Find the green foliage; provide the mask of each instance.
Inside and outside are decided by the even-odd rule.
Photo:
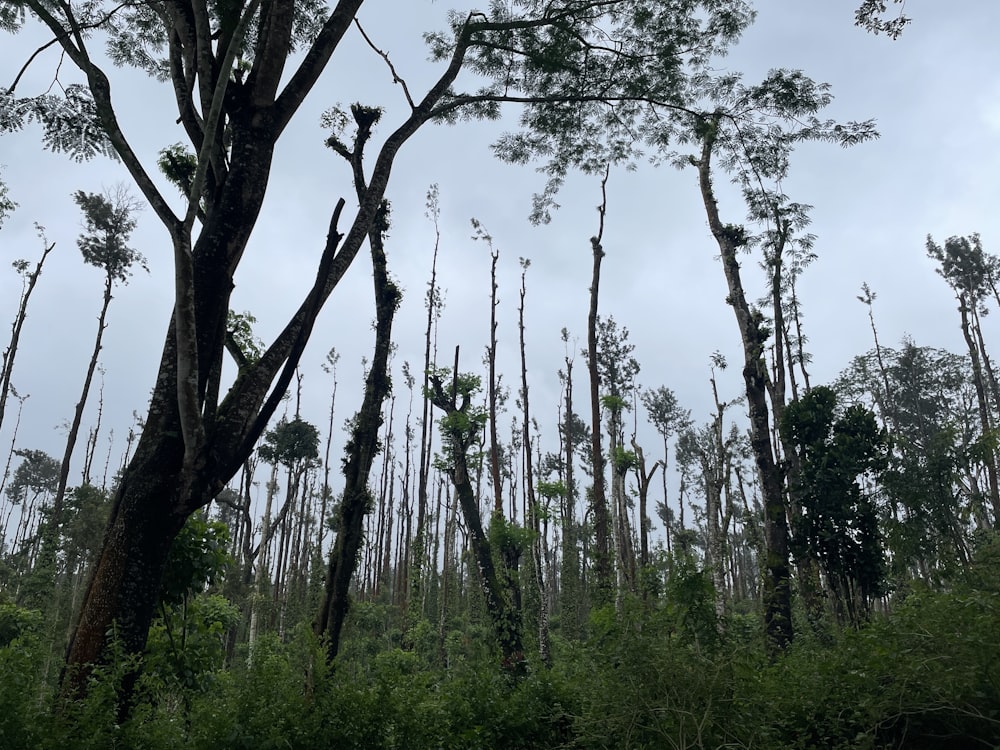
[[[215,672],[223,667],[226,653],[225,640],[229,630],[237,625],[242,617],[236,605],[219,595],[200,594],[178,606],[163,608],[161,616],[153,624],[150,631],[145,659],[145,671],[147,675],[156,675],[159,679],[173,681],[182,689],[204,691],[214,684]]]
[[[885,17],[888,5],[887,0],[863,0],[855,11],[855,25],[859,26],[876,35],[883,33],[893,39],[897,39],[911,19],[903,14],[902,8],[895,17]],[[895,4],[904,5],[906,0],[891,0]]]
[[[93,96],[87,86],[73,83],[58,87],[58,93],[47,93],[34,97],[16,98],[10,89],[0,87],[0,133],[21,131],[26,125],[34,122],[41,126],[43,147],[55,153],[64,153],[77,162],[89,160],[100,154],[115,158],[115,151],[100,121]],[[11,3],[1,3],[0,8],[0,29],[6,24],[16,23],[17,12],[10,12]]]
[[[17,639],[30,635],[36,634],[40,631],[43,624],[43,616],[41,611],[21,608],[11,603],[0,603],[0,648],[5,648]]]
[[[548,500],[558,499],[564,497],[566,493],[566,486],[564,482],[560,481],[539,481],[536,487],[537,493],[542,497]]]
[[[28,502],[29,496],[51,493],[55,491],[58,481],[60,462],[42,451],[27,449],[18,449],[13,452],[22,459],[4,492],[13,504],[22,504]]]
[[[5,182],[0,177],[0,227],[2,227],[4,222],[11,212],[15,209],[17,205],[13,200],[9,198],[9,189]],[[4,6],[0,5],[0,29],[3,29]]]
[[[263,354],[264,348],[263,341],[253,334],[253,325],[257,322],[255,317],[248,310],[238,314],[230,309],[227,314],[227,333],[232,339],[246,363],[251,365],[257,362]]]
[[[72,196],[83,213],[85,232],[78,237],[77,243],[85,262],[104,270],[109,280],[120,283],[125,281],[131,274],[131,267],[136,264],[147,270],[145,258],[136,250],[126,245],[138,223],[134,217],[139,205],[120,189],[117,194],[108,196],[77,191]]]
[[[276,427],[265,434],[263,444],[257,451],[266,462],[273,464],[281,464],[290,468],[303,462],[307,462],[317,458],[319,449],[319,431],[315,426],[298,418],[288,421],[283,418]]]
[[[201,514],[196,513],[189,518],[175,539],[169,554],[165,573],[161,584],[160,599],[163,604],[171,606],[181,605],[191,594],[200,592],[204,587],[215,582],[232,562],[227,550],[229,541],[229,531],[226,525],[218,521],[209,521]]]
[[[63,547],[66,557],[67,567],[71,569],[77,564],[86,563],[95,555],[101,544],[110,508],[110,496],[108,492],[90,484],[85,484],[74,488],[67,496],[62,523]]]
[[[197,157],[183,143],[177,143],[160,150],[158,155],[157,164],[160,170],[164,175],[185,197],[189,195],[197,167]]]
[[[617,474],[623,476],[629,471],[638,466],[638,459],[636,453],[621,446],[615,446],[613,455],[611,456],[613,468]]]
[[[629,331],[625,326],[619,327],[613,316],[598,321],[597,337],[598,341],[598,370],[602,386],[607,389],[607,394],[601,398],[603,406],[615,415],[629,408],[629,401],[624,397],[634,386],[634,380],[641,368],[633,355],[634,345],[629,342]]]
[[[786,407],[780,425],[782,436],[796,446],[802,471],[793,490],[803,512],[796,525],[794,543],[802,554],[808,554],[818,561],[826,574],[840,606],[846,606],[853,622],[866,611],[868,599],[880,592],[883,576],[883,555],[874,499],[863,491],[857,480],[867,474],[879,474],[886,466],[887,435],[877,424],[874,414],[860,405],[851,405],[838,418],[836,414],[837,398],[833,389],[819,385]],[[860,598],[861,612],[856,612],[855,603]]]
[[[41,698],[46,694],[46,687],[40,684],[39,676],[44,673],[47,654],[40,641],[32,632],[36,626],[29,621],[34,620],[34,614],[6,605],[0,605],[0,627],[5,629],[6,633],[0,635],[0,747],[16,750],[32,750],[41,746],[41,736],[48,721],[47,706]],[[11,634],[10,626],[18,629],[17,635],[7,642],[6,636]]]
[[[1000,258],[984,252],[979,234],[973,234],[969,237],[950,236],[942,247],[937,245],[929,235],[926,242],[927,254],[939,264],[937,271],[963,300],[973,305],[978,305],[984,297],[989,296],[1000,272]]]
[[[979,543],[969,577],[946,593],[918,590],[861,629],[838,632],[830,645],[801,638],[778,660],[769,664],[754,618],[731,618],[721,630],[715,627],[710,580],[689,560],[676,560],[667,598],[656,604],[628,597],[618,611],[608,606],[592,617],[590,640],[568,643],[555,638],[552,669],[532,665],[524,679],[514,682],[497,673],[494,653],[481,648],[489,630],[466,620],[448,633],[449,667],[441,670],[432,656],[437,626],[426,622],[426,650],[403,651],[389,639],[360,650],[347,648],[332,671],[325,666],[322,649],[307,628],[298,628],[288,644],[264,634],[249,664],[242,658],[226,669],[210,668],[212,690],[188,690],[151,660],[140,683],[132,718],[120,725],[116,712],[116,687],[132,664],[114,644],[110,664],[95,671],[87,699],[69,704],[58,719],[52,715],[51,692],[37,682],[45,656],[33,635],[25,635],[0,650],[0,736],[4,748],[40,750],[67,748],[304,748],[326,747],[389,750],[520,748],[812,748],[888,750],[898,748],[991,747],[1000,742],[1000,654],[995,635],[1000,625],[1000,543],[992,535]],[[360,619],[348,642],[393,622],[389,607],[365,605],[352,610]]]
[[[488,537],[492,548],[502,555],[512,555],[515,560],[529,547],[535,536],[535,532],[531,529],[520,525],[505,518],[502,513],[494,513],[491,517],[488,532]]]
[[[650,420],[665,440],[691,424],[690,411],[681,408],[673,391],[664,385],[654,389],[650,389],[642,392],[641,400],[649,415]]]
[[[663,613],[663,621],[668,625],[670,634],[686,645],[698,645],[704,648],[713,648],[719,645],[720,623],[715,608],[716,596],[710,572],[699,568],[692,554],[681,552],[675,555],[666,587],[666,606]]]

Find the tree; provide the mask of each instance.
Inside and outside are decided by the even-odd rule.
[[[634,592],[636,587],[636,564],[624,480],[631,469],[637,468],[637,455],[625,447],[623,415],[629,408],[629,395],[635,391],[635,380],[640,368],[632,353],[635,347],[628,341],[629,333],[627,328],[618,326],[613,317],[598,320],[597,341],[597,369],[602,390],[601,405],[608,415],[607,428],[611,469],[611,513],[614,545],[617,555],[619,580],[618,595],[622,594],[625,587]]]
[[[435,235],[430,278],[425,296],[427,315],[424,337],[424,353],[422,391],[421,434],[418,473],[417,502],[417,521],[412,557],[410,604],[416,604],[422,613],[424,603],[422,579],[427,542],[426,523],[428,504],[428,486],[433,448],[433,432],[431,414],[432,407],[429,392],[429,373],[436,364],[432,359],[432,335],[443,306],[443,296],[437,282],[437,263],[440,246],[440,211],[438,186],[434,184],[429,188],[426,198],[426,215],[433,222]],[[436,359],[436,345],[433,349]]]
[[[521,626],[520,595],[516,580],[512,575],[498,573],[494,558],[495,551],[506,568],[510,569],[520,551],[516,538],[517,530],[505,520],[501,513],[493,512],[489,538],[484,530],[478,502],[472,484],[468,459],[473,441],[488,421],[488,413],[481,408],[472,405],[472,398],[482,386],[477,376],[458,374],[458,348],[456,348],[454,370],[436,369],[429,376],[431,390],[429,395],[434,406],[444,412],[440,425],[446,453],[445,458],[467,528],[485,602],[503,657],[503,666],[517,675],[525,668]],[[450,377],[452,381],[446,387],[445,380]]]
[[[78,238],[77,243],[85,262],[102,270],[105,274],[103,295],[94,347],[86,372],[80,398],[76,405],[67,436],[58,485],[54,500],[51,523],[56,534],[59,527],[72,456],[82,422],[83,415],[102,346],[103,335],[107,326],[106,319],[115,285],[126,283],[132,272],[132,267],[138,265],[147,270],[144,256],[127,244],[137,224],[135,216],[139,206],[122,188],[115,193],[107,195],[91,194],[80,191],[74,193],[74,200],[83,212],[86,232]]]
[[[864,476],[875,476],[885,468],[887,441],[886,432],[878,426],[874,414],[860,405],[851,405],[838,416],[836,394],[831,388],[820,385],[786,407],[780,426],[784,438],[794,444],[801,466],[796,493],[803,510],[796,523],[795,545],[805,548],[819,561],[833,595],[838,620],[846,619],[856,627],[867,618],[872,599],[881,593],[884,574],[883,553],[876,508],[871,492],[864,492],[858,482]]]
[[[994,429],[1000,408],[1000,391],[982,334],[980,317],[988,312],[983,302],[992,292],[996,295],[996,282],[1000,272],[1000,259],[984,252],[978,235],[974,234],[970,237],[950,237],[942,248],[927,236],[927,254],[939,263],[938,272],[953,290],[958,301],[962,334],[967,346],[972,367],[973,383],[975,387],[982,433],[986,436]],[[1000,518],[1000,483],[995,452],[990,450],[985,462],[994,517]]]
[[[834,386],[840,403],[868,405],[879,412],[888,428],[892,448],[886,469],[881,476],[884,510],[883,524],[885,544],[891,553],[889,569],[894,586],[904,586],[914,578],[936,585],[946,576],[970,561],[971,530],[992,528],[988,511],[984,459],[990,455],[990,440],[982,435],[970,359],[966,356],[919,345],[907,338],[898,349],[880,347],[856,358],[838,378]],[[891,394],[887,408],[885,392]]]
[[[286,536],[287,520],[293,509],[301,486],[302,476],[318,457],[319,433],[316,427],[297,416],[289,421],[283,417],[276,426],[265,434],[257,454],[272,467],[267,489],[267,498],[261,526],[261,537],[255,552],[250,555],[251,559],[256,559],[253,600],[251,600],[250,635],[251,659],[258,632],[265,577],[271,562],[268,551],[272,540],[278,531],[282,530],[282,542]],[[272,520],[271,505],[274,497],[278,490],[277,475],[279,465],[286,467],[286,487],[285,498],[281,508]],[[281,552],[284,545],[279,543],[279,555],[274,564],[276,580],[281,578]],[[279,593],[276,582],[275,597]]]
[[[586,352],[588,369],[591,416],[591,466],[593,482],[591,497],[594,514],[595,540],[594,568],[595,572],[594,601],[600,606],[608,603],[612,599],[614,566],[611,546],[612,528],[606,495],[604,471],[605,460],[602,445],[600,390],[599,349],[598,331],[599,327],[598,305],[601,264],[605,254],[602,243],[607,205],[606,185],[609,173],[607,169],[601,183],[602,201],[598,208],[599,216],[598,232],[590,241],[593,259],[588,318],[588,343]]]
[[[11,336],[8,346],[4,349],[0,371],[0,427],[3,424],[7,400],[12,388],[11,381],[14,364],[22,331],[27,315],[27,306],[34,290],[46,259],[55,246],[55,243],[49,243],[45,237],[43,228],[38,227],[39,236],[42,240],[43,251],[34,269],[29,271],[30,265],[27,260],[19,259],[12,263],[13,268],[22,277],[22,287],[17,312],[11,326]]]
[[[663,439],[662,478],[663,489],[664,527],[669,552],[671,543],[672,533],[671,525],[668,521],[670,517],[667,490],[667,468],[669,464],[669,438],[691,425],[690,411],[681,408],[674,392],[666,386],[661,386],[655,389],[649,389],[642,392],[641,399],[651,422]],[[644,531],[643,545],[647,544]]]
[[[169,235],[174,252],[175,304],[143,433],[120,484],[102,554],[94,570],[68,654],[70,691],[86,686],[87,666],[100,659],[113,621],[127,652],[141,652],[154,610],[156,583],[162,576],[170,544],[189,515],[212,500],[241,466],[267,425],[290,382],[321,307],[351,265],[379,214],[394,159],[402,146],[420,127],[433,120],[455,120],[461,112],[474,116],[496,116],[500,102],[515,101],[537,105],[536,119],[566,127],[577,105],[636,101],[649,95],[634,86],[634,72],[650,64],[679,73],[688,58],[702,58],[732,35],[732,26],[717,21],[747,15],[744,3],[689,2],[663,4],[662,13],[649,14],[645,3],[530,2],[510,8],[497,3],[488,12],[452,16],[450,30],[428,36],[433,56],[444,68],[423,97],[414,97],[405,79],[395,75],[410,108],[374,157],[359,208],[345,233],[339,229],[344,203],[333,209],[329,232],[312,287],[292,317],[256,363],[242,369],[226,391],[221,368],[233,274],[242,260],[261,208],[277,141],[331,61],[364,1],[341,0],[334,6],[252,0],[245,7],[165,2],[112,9],[100,2],[80,9],[27,0],[25,8],[43,24],[86,82],[63,86],[61,93],[15,98],[16,83],[0,95],[3,128],[16,129],[33,120],[42,124],[46,146],[79,159],[112,153],[118,156]],[[190,144],[188,167],[173,174],[186,177],[184,210],[174,211],[131,146],[112,97],[112,81],[91,43],[106,38],[111,60],[171,82],[179,121]],[[626,28],[628,45],[606,45],[604,24],[618,25],[620,18],[643,22]],[[455,84],[466,67],[481,87],[468,93]],[[24,14],[4,14],[4,29],[18,30]],[[643,56],[640,49],[658,51],[654,57]]]
[[[332,662],[338,652],[340,633],[349,606],[348,593],[363,535],[363,517],[371,510],[372,500],[367,480],[379,448],[379,430],[382,424],[382,405],[392,389],[387,367],[392,347],[392,323],[401,298],[401,291],[389,277],[384,241],[389,228],[389,204],[384,199],[368,232],[376,313],[374,351],[372,363],[366,375],[362,405],[352,421],[350,438],[345,448],[344,470],[345,484],[337,520],[337,537],[330,554],[324,600],[314,627],[317,634],[326,638],[327,659]],[[364,171],[364,147],[381,115],[381,111],[356,105],[351,109],[357,126],[351,149],[332,136],[327,144],[351,164],[357,198],[363,202],[367,187]]]
[[[782,467],[771,444],[768,392],[773,387],[765,359],[765,344],[772,333],[761,312],[747,302],[737,253],[754,243],[743,225],[722,222],[712,182],[712,157],[721,150],[721,163],[730,173],[743,190],[751,220],[767,220],[776,212],[780,221],[782,206],[788,206],[787,196],[764,187],[764,180],[779,182],[788,172],[791,147],[800,140],[825,140],[848,146],[877,136],[871,121],[844,125],[818,119],[815,114],[831,101],[826,85],[818,85],[798,71],[773,70],[760,85],[747,87],[736,78],[720,78],[712,96],[718,103],[714,111],[693,117],[692,132],[701,144],[700,155],[688,157],[695,167],[711,232],[720,250],[722,265],[728,288],[727,303],[733,308],[744,351],[744,377],[751,427],[751,444],[757,465],[764,501],[766,546],[765,625],[771,647],[781,649],[792,640],[791,603],[789,578],[787,514]],[[790,225],[777,224],[778,231],[787,231]]]

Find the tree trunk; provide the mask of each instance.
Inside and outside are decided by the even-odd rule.
[[[469,470],[467,455],[475,432],[481,429],[469,415],[468,409],[471,393],[458,393],[458,361],[459,351],[456,347],[452,386],[448,394],[438,376],[431,377],[432,397],[433,404],[445,413],[448,423],[444,428],[448,432],[449,454],[452,479],[458,502],[467,526],[470,544],[477,568],[479,581],[502,655],[504,668],[516,675],[523,674],[525,667],[521,631],[520,597],[516,585],[516,559],[511,559],[511,544],[504,543],[499,551],[505,566],[504,576],[499,575],[494,562],[492,545],[483,528],[479,506]],[[495,513],[491,522],[498,524],[506,523],[501,515]]]
[[[574,467],[575,449],[573,427],[574,418],[573,405],[573,384],[572,375],[573,359],[567,355],[562,437],[563,441],[564,489],[562,523],[562,556],[560,602],[563,622],[568,633],[574,637],[579,635],[584,607],[579,551],[577,545],[578,537],[575,502],[576,492]]]
[[[972,365],[974,384],[977,398],[982,434],[987,435],[991,430],[992,422],[987,399],[987,386],[985,381],[980,353],[972,333],[969,317],[970,304],[967,295],[963,293],[959,297],[959,309],[961,317],[961,329],[968,348]],[[994,519],[1000,522],[1000,483],[998,479],[996,463],[994,452],[990,451],[985,462],[990,497]]]
[[[57,535],[69,475],[71,458],[75,447],[94,374],[102,346],[103,334],[106,327],[106,316],[112,297],[113,276],[109,273],[106,277],[102,305],[98,320],[98,328],[92,353],[86,373],[80,399],[75,408],[74,415],[67,437],[67,442],[60,470],[59,481],[53,504],[52,515],[50,521],[53,530]]]
[[[392,388],[387,370],[391,349],[391,327],[401,296],[399,290],[388,277],[383,239],[388,227],[388,205],[384,202],[368,236],[371,249],[376,306],[376,331],[374,356],[367,376],[363,403],[355,419],[351,438],[346,449],[345,482],[338,522],[338,533],[330,556],[324,601],[315,625],[315,632],[325,639],[327,659],[331,663],[339,652],[340,636],[349,605],[349,589],[362,539],[363,520],[373,503],[367,480],[378,448],[379,431],[382,424],[382,404]],[[359,193],[365,192],[361,170],[362,149],[359,142],[354,155],[355,183]]]
[[[431,423],[431,403],[428,395],[430,370],[432,366],[432,333],[435,321],[440,313],[440,300],[436,280],[436,269],[440,240],[438,192],[435,184],[428,193],[427,200],[428,214],[434,222],[435,238],[432,259],[431,275],[426,296],[427,316],[424,340],[425,345],[423,365],[421,433],[417,490],[417,518],[413,550],[413,561],[410,585],[410,606],[418,605],[422,616],[424,595],[422,588],[423,565],[426,554],[426,518],[428,502],[428,485],[433,447],[433,431]]]
[[[522,271],[518,325],[521,372],[522,432],[524,460],[526,514],[526,523],[530,521],[535,537],[532,546],[533,565],[539,600],[539,620],[538,624],[539,656],[544,665],[551,666],[549,630],[549,597],[546,586],[546,556],[544,552],[544,537],[539,518],[539,509],[534,484],[534,469],[532,463],[532,445],[530,431],[529,391],[527,377],[524,316],[526,289],[526,273],[529,261],[522,259]]]
[[[490,302],[491,306],[490,323],[490,343],[487,353],[488,371],[489,436],[490,440],[489,453],[491,480],[494,496],[494,514],[502,515],[503,511],[502,492],[502,479],[500,467],[499,446],[497,427],[497,402],[498,398],[496,368],[496,309],[498,304],[497,293],[496,269],[499,256],[499,251],[491,250],[491,289]]]
[[[602,185],[602,203],[599,209],[600,215],[599,233],[591,239],[593,260],[592,283],[590,290],[590,305],[588,317],[588,366],[590,385],[590,400],[592,421],[591,454],[593,477],[592,502],[595,532],[594,568],[595,580],[593,599],[597,607],[612,603],[614,588],[614,566],[611,549],[611,523],[606,496],[601,431],[600,379],[598,369],[598,305],[601,262],[605,254],[601,243],[606,205],[606,172]]]
[[[791,600],[787,516],[782,476],[771,449],[767,393],[768,377],[764,351],[766,335],[762,328],[761,315],[750,309],[743,288],[736,254],[741,242],[742,228],[722,224],[711,182],[711,158],[718,125],[717,118],[706,122],[701,157],[695,162],[698,169],[700,186],[710,228],[720,249],[723,267],[729,291],[728,302],[733,308],[741,335],[744,353],[743,374],[748,402],[751,427],[751,443],[761,483],[765,515],[765,539],[767,546],[765,565],[767,573],[764,586],[765,630],[772,653],[777,653],[792,642]]]
[[[46,258],[55,246],[55,243],[43,244],[44,249],[41,257],[32,272],[24,275],[25,282],[14,321],[11,326],[11,337],[8,345],[3,354],[0,370],[0,427],[3,424],[7,399],[10,392],[10,384],[21,333],[27,314],[27,306],[31,295],[36,285]]]

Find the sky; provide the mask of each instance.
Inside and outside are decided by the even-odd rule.
[[[799,280],[813,384],[828,382],[873,343],[866,307],[855,299],[865,281],[877,295],[874,310],[882,344],[892,346],[909,334],[921,345],[963,351],[955,300],[925,254],[925,240],[979,232],[986,250],[1000,254],[1000,47],[995,42],[1000,4],[984,0],[906,3],[913,21],[896,42],[853,27],[854,0],[760,0],[757,22],[718,67],[756,82],[772,68],[794,68],[831,85],[835,99],[824,115],[841,120],[876,119],[881,139],[846,150],[826,143],[800,146],[783,189],[795,201],[810,204],[818,258]],[[530,400],[543,434],[543,450],[557,450],[555,426],[564,356],[575,356],[578,402],[583,407],[591,235],[597,231],[600,183],[594,176],[572,175],[558,199],[561,207],[545,227],[528,223],[532,194],[544,185],[534,167],[504,165],[493,158],[489,144],[517,122],[513,106],[502,121],[426,126],[405,146],[396,163],[388,192],[394,220],[387,246],[390,270],[405,291],[394,329],[397,415],[405,412],[408,397],[399,368],[406,362],[419,374],[423,353],[424,297],[436,232],[424,209],[428,187],[437,183],[440,193],[439,281],[446,301],[437,333],[441,364],[451,364],[455,346],[461,346],[461,369],[486,373],[481,361],[489,336],[489,250],[472,239],[471,218],[481,221],[499,252],[498,362],[513,395],[499,429],[508,435],[519,378],[517,312],[521,257],[528,258],[526,313]],[[733,365],[716,378],[724,401],[742,394],[740,341],[714,239],[708,229],[694,171],[640,163],[636,170],[613,169],[608,180],[600,311],[629,329],[643,387],[669,386],[699,425],[711,419],[710,358],[718,350]],[[100,270],[83,265],[75,240],[82,227],[71,193],[100,191],[128,181],[121,164],[103,158],[81,164],[42,150],[36,126],[0,137],[0,171],[19,207],[0,230],[0,321],[13,321],[21,284],[9,263],[41,255],[36,222],[55,245],[31,302],[12,382],[26,399],[15,444],[60,455],[96,333],[103,279]],[[347,165],[325,147],[318,117],[328,106],[358,102],[387,108],[380,131],[384,137],[404,115],[405,101],[386,66],[353,31],[279,144],[265,208],[236,278],[232,307],[257,317],[256,332],[266,343],[279,331],[311,283],[333,206],[341,195],[355,205]],[[172,303],[171,252],[166,232],[147,208],[133,240],[150,265],[114,292],[101,360],[105,374],[99,463],[107,456],[114,473],[135,411],[144,415]],[[326,429],[333,378],[320,368],[332,347],[340,353],[335,423],[339,429],[361,401],[362,358],[371,355],[373,306],[364,252],[325,307],[303,360],[303,417]],[[422,91],[441,69],[428,59],[421,32],[443,28],[450,2],[367,0],[359,16],[368,34],[386,52],[414,92]],[[169,89],[134,71],[114,71],[113,94],[127,137],[152,171],[158,149],[183,139]],[[18,85],[22,96],[75,80],[69,60],[61,61],[53,48],[37,56]],[[0,85],[9,85],[34,50],[48,40],[37,26],[1,40]],[[720,174],[716,179],[723,220],[742,223],[745,211]],[[0,435],[0,463],[11,446],[17,403],[11,401]],[[748,296],[756,299],[765,289],[750,256],[743,263]],[[639,440],[654,457],[662,444],[650,427],[640,424]],[[95,421],[99,393],[94,387],[84,421],[85,429]],[[990,319],[985,324],[986,347],[996,349],[1000,335]],[[83,454],[80,440],[69,481],[77,482]],[[559,337],[564,327],[571,335],[569,351]]]

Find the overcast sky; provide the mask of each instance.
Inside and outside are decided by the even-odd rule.
[[[980,232],[986,250],[1000,254],[1000,44],[1000,3],[984,0],[907,3],[913,22],[897,42],[853,27],[854,0],[761,0],[758,19],[719,70],[742,71],[751,84],[775,67],[798,68],[833,87],[835,101],[825,114],[843,120],[876,119],[882,139],[847,150],[819,143],[798,151],[784,192],[811,206],[818,258],[799,283],[815,385],[829,380],[872,344],[866,308],[856,300],[862,281],[872,286],[881,342],[893,346],[907,333],[922,345],[963,350],[955,302],[924,252],[925,238]],[[424,297],[435,233],[423,206],[430,183],[441,186],[440,280],[446,295],[439,335],[442,364],[450,364],[455,345],[462,346],[462,369],[479,371],[488,335],[490,258],[486,246],[471,240],[471,217],[480,219],[500,252],[500,358],[505,380],[516,393],[519,257],[529,257],[527,311],[531,402],[547,442],[543,450],[555,450],[563,326],[574,336],[581,406],[591,262],[589,237],[596,232],[600,185],[595,177],[573,176],[558,199],[562,206],[547,227],[528,224],[531,194],[543,185],[533,168],[499,164],[488,147],[506,125],[502,122],[426,127],[403,148],[388,189],[394,220],[388,246],[390,268],[406,293],[395,326],[397,415],[406,410],[406,392],[398,368],[407,360],[419,374],[423,349]],[[723,399],[742,394],[739,338],[715,244],[708,230],[694,172],[643,166],[633,173],[615,169],[609,178],[600,307],[631,331],[643,387],[670,386],[700,424],[710,418],[709,358],[718,349],[735,365],[718,377]],[[65,423],[71,418],[93,343],[103,281],[101,271],[84,265],[75,244],[81,220],[70,196],[74,190],[99,191],[128,179],[120,165],[105,159],[79,165],[41,150],[37,127],[0,138],[1,173],[19,207],[0,231],[0,317],[12,321],[21,285],[9,262],[39,257],[36,221],[56,245],[33,297],[12,382],[27,401],[16,444],[62,455]],[[384,106],[383,136],[399,122],[406,103],[383,63],[352,34],[280,143],[264,212],[236,278],[233,308],[252,311],[265,342],[280,330],[311,282],[332,208],[341,195],[354,204],[349,174],[341,159],[325,148],[318,115],[334,103]],[[102,452],[113,429],[112,467],[118,462],[134,410],[144,414],[171,306],[171,251],[167,235],[148,209],[133,242],[150,264],[114,295],[101,363],[106,368]],[[325,425],[332,379],[319,368],[331,346],[340,351],[337,427],[361,401],[361,358],[371,352],[373,309],[367,259],[363,253],[325,309],[304,358],[304,418]],[[443,27],[448,2],[368,0],[359,17],[416,93],[437,76],[441,66],[428,62],[420,33]],[[115,71],[112,91],[126,134],[151,171],[158,149],[182,139],[168,88],[132,71]],[[47,39],[37,27],[1,41],[0,84],[9,85],[26,58]],[[52,83],[59,61],[54,48],[38,57],[19,85],[18,95],[42,92]],[[726,221],[742,222],[745,211],[734,195],[720,190],[720,210]],[[6,457],[17,405],[11,401],[0,439]],[[997,348],[1000,336],[992,320],[986,320],[987,347]],[[640,438],[655,456],[659,440],[645,428]],[[757,298],[764,288],[748,274],[748,295]],[[70,482],[77,482],[83,453],[80,441]],[[94,423],[96,388],[83,425]],[[63,62],[59,80],[73,81],[69,61]],[[501,419],[501,434],[509,433],[510,413]]]

